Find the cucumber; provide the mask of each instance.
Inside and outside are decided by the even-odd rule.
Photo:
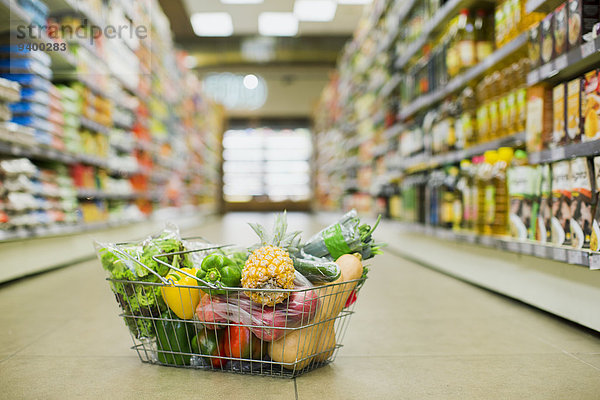
[[[341,273],[340,267],[334,262],[326,260],[317,260],[293,257],[294,268],[303,275],[310,281],[314,283],[330,282],[334,281],[340,277]]]

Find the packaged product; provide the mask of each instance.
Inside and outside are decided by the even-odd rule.
[[[526,132],[527,152],[533,152],[540,151],[548,146],[551,141],[552,135],[552,91],[548,89],[545,85],[536,85],[527,89],[527,107]]]
[[[597,203],[600,193],[600,156],[593,158],[594,174],[594,183],[595,185],[594,190],[594,194],[596,201],[596,205],[592,225],[592,230],[590,240],[590,249],[593,251],[600,251],[600,208]]]
[[[541,63],[547,63],[554,58],[554,13],[550,13],[541,22]]]
[[[542,243],[547,243],[551,241],[552,199],[552,181],[550,165],[547,164],[540,167],[540,171],[539,200],[539,211],[536,219],[537,221],[535,232],[535,239]]]
[[[600,124],[599,120],[600,104],[600,97],[598,91],[599,82],[597,69],[585,74],[585,78],[582,105],[582,111],[581,116],[583,121],[584,133],[582,136],[582,141],[592,141],[600,138]]]
[[[559,245],[569,245],[571,242],[570,221],[571,217],[571,196],[570,161],[560,161],[552,164],[552,205],[551,234],[553,243]]]
[[[553,26],[554,38],[554,56],[557,57],[565,53],[567,48],[567,10],[566,5],[567,4],[563,3],[555,9],[554,14],[554,22]]]
[[[537,68],[541,63],[541,23],[538,23],[529,29],[528,52],[531,68]]]
[[[567,6],[568,30],[567,36],[568,40],[567,39],[568,50],[577,47],[581,43],[582,35],[582,0],[569,0]]]
[[[568,137],[567,140],[571,143],[576,143],[581,141],[581,110],[582,100],[581,102],[582,94],[582,78],[577,78],[567,82],[567,96],[566,119],[566,128]]]
[[[551,147],[562,146],[567,143],[567,136],[565,128],[565,99],[566,85],[562,83],[553,88],[552,94],[553,102],[553,131]]]
[[[509,225],[511,236],[522,240],[527,239],[533,239],[535,236],[536,219],[539,212],[539,203],[537,197],[541,172],[540,168],[528,165],[518,165],[510,167],[507,174],[510,203]]]
[[[585,248],[589,247],[592,227],[593,207],[595,202],[592,195],[592,179],[591,166],[588,162],[588,158],[580,157],[571,161],[571,217],[570,221],[571,241],[571,245],[576,248]]]

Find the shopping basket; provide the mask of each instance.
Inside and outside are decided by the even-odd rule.
[[[165,261],[169,257],[195,253],[205,254],[226,246],[207,246],[197,249],[159,254],[152,257],[155,262],[162,264],[179,274],[193,280],[193,284],[181,284],[167,277],[163,277],[126,252],[120,254],[156,275],[159,282],[132,281],[108,278],[122,311],[120,315],[130,329],[134,348],[142,362],[167,366],[291,378],[333,362],[342,344],[350,317],[354,313],[355,297],[366,278],[339,283],[290,289],[264,289],[224,288],[202,280],[190,272],[173,266]],[[290,294],[284,302],[273,307],[262,306],[249,300],[248,292],[277,292]],[[169,295],[170,305],[163,310],[158,307],[147,308],[132,303],[132,299],[151,299],[153,305],[162,304],[158,296]],[[137,329],[139,325],[149,327],[143,334]],[[179,318],[173,310],[179,310],[180,315],[186,313],[186,319]]]

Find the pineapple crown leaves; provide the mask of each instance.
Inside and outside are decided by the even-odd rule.
[[[296,254],[300,248],[301,236],[301,231],[295,231],[288,234],[287,231],[288,226],[286,213],[285,210],[282,214],[277,214],[274,223],[272,236],[268,233],[262,225],[255,223],[249,223],[249,225],[259,237],[261,243],[252,246],[252,250],[265,245],[273,245],[285,249],[291,254]]]

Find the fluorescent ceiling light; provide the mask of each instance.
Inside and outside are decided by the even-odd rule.
[[[212,13],[194,13],[190,19],[194,33],[198,36],[205,36],[218,37],[231,36],[233,33],[233,23],[230,14],[223,12],[216,12]]]
[[[226,4],[259,4],[263,2],[263,0],[221,0],[221,3]]]
[[[337,0],[338,4],[349,5],[357,5],[368,4],[372,2],[372,0]]]
[[[252,90],[256,89],[258,86],[258,79],[255,75],[251,74],[247,74],[243,79],[243,84],[247,89]]]
[[[324,22],[333,20],[336,12],[337,4],[332,0],[296,0],[294,6],[294,15],[301,21],[305,21]]]
[[[298,31],[298,20],[292,13],[278,12],[264,12],[259,15],[258,26],[259,24],[259,33],[264,36],[295,36]]]

